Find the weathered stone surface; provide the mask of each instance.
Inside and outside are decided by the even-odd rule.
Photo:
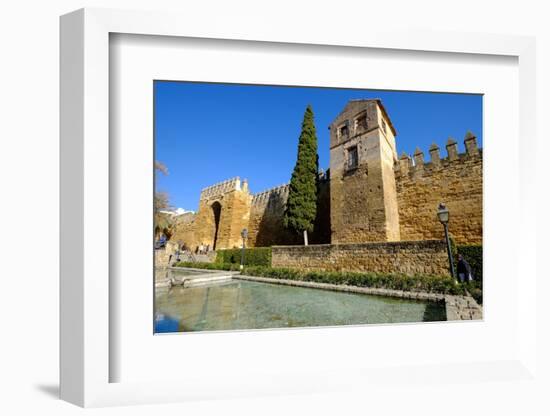
[[[249,239],[247,243],[249,247],[261,247],[270,246],[274,244],[290,244],[298,238],[283,227],[283,216],[286,202],[288,197],[289,185],[287,184],[258,193],[252,199],[250,219],[248,228],[249,232]]]
[[[470,296],[456,296],[446,295],[445,299],[447,320],[479,320],[483,319],[483,311],[481,306]]]
[[[330,126],[331,145],[330,158],[331,230],[331,243],[346,243],[376,241],[400,241],[398,211],[396,195],[396,187],[393,167],[397,160],[394,130],[384,108],[379,100],[351,100]],[[351,151],[356,157],[350,157]]]
[[[482,176],[482,161],[481,152],[470,149],[473,154],[458,154],[454,160],[448,158],[438,160],[437,164],[428,163],[421,169],[414,167],[407,170],[397,170],[396,174],[397,194],[397,204],[399,208],[400,232],[402,240],[409,240],[438,239],[443,237],[443,228],[437,219],[437,208],[440,203],[444,203],[450,212],[449,232],[457,243],[481,243],[483,227],[482,210],[483,185]]]
[[[186,248],[195,251],[199,245],[207,246],[211,249],[240,247],[242,243],[241,233],[244,228],[248,227],[250,218],[250,208],[252,199],[246,181],[241,182],[238,177],[204,189],[201,194],[198,212],[192,217],[176,224],[172,240],[184,244]]]
[[[176,260],[174,256],[176,252],[177,248],[177,244],[171,241],[168,241],[163,249],[155,249],[154,255],[155,267],[169,267],[172,260]]]
[[[445,275],[449,274],[447,253],[445,243],[441,241],[410,241],[404,242],[349,244],[296,246],[274,246],[272,250],[272,266],[308,270],[346,271],[367,272],[399,272],[411,275],[418,273],[436,275]]]

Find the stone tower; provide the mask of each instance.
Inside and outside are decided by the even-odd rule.
[[[330,126],[330,161],[331,229],[331,240],[332,244],[377,241],[400,241],[399,220],[394,165],[397,161],[395,138],[396,132],[380,99],[351,100]]]
[[[240,247],[242,243],[241,231],[248,226],[252,196],[250,195],[247,181],[236,177],[208,187],[202,190],[199,203],[199,208],[194,223],[195,245],[206,244],[215,249],[220,249]]]

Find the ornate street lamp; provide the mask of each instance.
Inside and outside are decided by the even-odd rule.
[[[444,227],[445,237],[447,246],[447,250],[451,274],[454,280],[455,278],[456,280],[454,264],[452,254],[450,241],[448,231],[449,211],[443,203],[439,203],[437,215],[439,220]]]
[[[245,227],[241,232],[241,236],[243,241],[242,245],[241,260],[240,269],[242,270],[244,266],[245,247],[245,242],[248,236],[248,231]]]

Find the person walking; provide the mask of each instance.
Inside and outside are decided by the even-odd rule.
[[[471,267],[467,261],[465,260],[461,254],[459,254],[458,257],[457,272],[460,283],[472,281],[473,277]]]

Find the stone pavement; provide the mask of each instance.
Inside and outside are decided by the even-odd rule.
[[[471,296],[456,296],[446,295],[445,299],[447,320],[479,320],[483,319],[482,308]]]

